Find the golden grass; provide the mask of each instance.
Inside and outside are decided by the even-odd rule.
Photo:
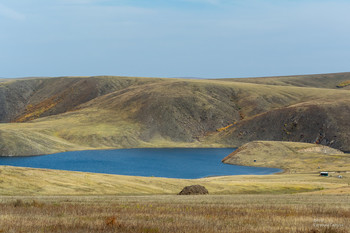
[[[2,197],[0,205],[1,212],[0,225],[1,232],[139,232],[238,232],[245,233],[264,232],[268,233],[279,232],[307,232],[311,233],[326,232],[349,232],[350,202],[349,196],[325,195],[265,195],[185,196],[167,195],[169,196],[136,196],[120,197],[116,196],[66,197],[42,197],[38,198],[24,197]]]
[[[350,177],[344,173],[342,179],[337,178],[336,174],[331,174],[333,177],[319,177],[318,174],[289,174],[267,175],[247,175],[233,176],[213,177],[198,179],[176,179],[152,177],[140,177],[102,174],[40,169],[25,168],[5,166],[0,166],[0,195],[19,195],[23,196],[50,195],[143,195],[166,194],[176,194],[180,192],[182,188],[188,185],[198,184],[206,187],[210,194],[265,194],[269,193],[282,194],[298,193],[333,190],[332,193],[349,193],[349,189]]]
[[[261,141],[254,141],[256,142],[251,142],[244,145],[223,160],[226,163],[247,166],[270,167],[281,168],[287,173],[317,173],[321,171],[342,172],[340,173],[350,172],[350,155],[334,149],[315,144],[308,143]],[[323,154],[322,151],[328,152]]]
[[[0,124],[1,144],[10,152],[0,151],[5,156],[14,156],[19,155],[23,156],[49,154],[67,151],[106,149],[135,148],[164,148],[201,147],[212,148],[223,147],[228,147],[228,145],[217,143],[203,143],[199,141],[189,142],[174,141],[159,135],[154,136],[152,139],[145,141],[140,138],[141,128],[141,124],[132,120],[116,115],[114,111],[108,110],[96,109],[90,108],[75,112],[71,112],[55,116],[45,118],[26,123],[22,123]],[[114,116],[109,118],[108,116]]]
[[[338,88],[342,88],[350,85],[350,80],[345,80],[347,81],[344,81],[338,84],[337,86]]]

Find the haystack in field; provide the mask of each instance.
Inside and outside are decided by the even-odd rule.
[[[183,190],[177,195],[202,195],[209,194],[208,190],[203,186],[199,185],[190,185],[192,186],[187,186],[183,188]]]

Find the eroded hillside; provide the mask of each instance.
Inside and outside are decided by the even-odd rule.
[[[313,83],[314,87],[298,87],[294,85],[285,86],[266,83],[262,84],[237,80],[198,80],[118,77],[69,77],[20,79],[5,81],[0,83],[0,127],[0,155],[29,155],[53,153],[60,151],[111,148],[157,147],[188,147],[239,146],[243,143],[253,140],[272,140],[314,142],[345,150],[350,150],[349,137],[350,127],[348,119],[350,115],[350,92],[343,88],[324,88],[335,85],[347,78],[348,74],[333,75],[316,85],[315,77],[300,77],[300,83]],[[279,82],[286,82],[287,77],[281,77]]]

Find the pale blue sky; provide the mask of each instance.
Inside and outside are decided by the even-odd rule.
[[[54,76],[79,75],[115,75],[161,77],[194,77],[217,78],[324,73],[349,71],[350,51],[350,1],[340,0],[172,0],[21,0],[1,0],[0,5],[0,77]]]

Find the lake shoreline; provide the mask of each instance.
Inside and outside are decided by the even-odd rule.
[[[37,168],[60,170],[120,175],[147,177],[157,177],[187,179],[197,179],[209,177],[236,175],[261,175],[278,173],[282,170],[266,167],[262,168],[251,166],[244,166],[228,165],[221,162],[222,158],[234,151],[234,148],[150,148],[138,149],[126,149],[108,150],[104,151],[98,150],[67,152],[44,156],[18,157],[5,157],[0,158],[0,165],[4,165],[24,167]]]

